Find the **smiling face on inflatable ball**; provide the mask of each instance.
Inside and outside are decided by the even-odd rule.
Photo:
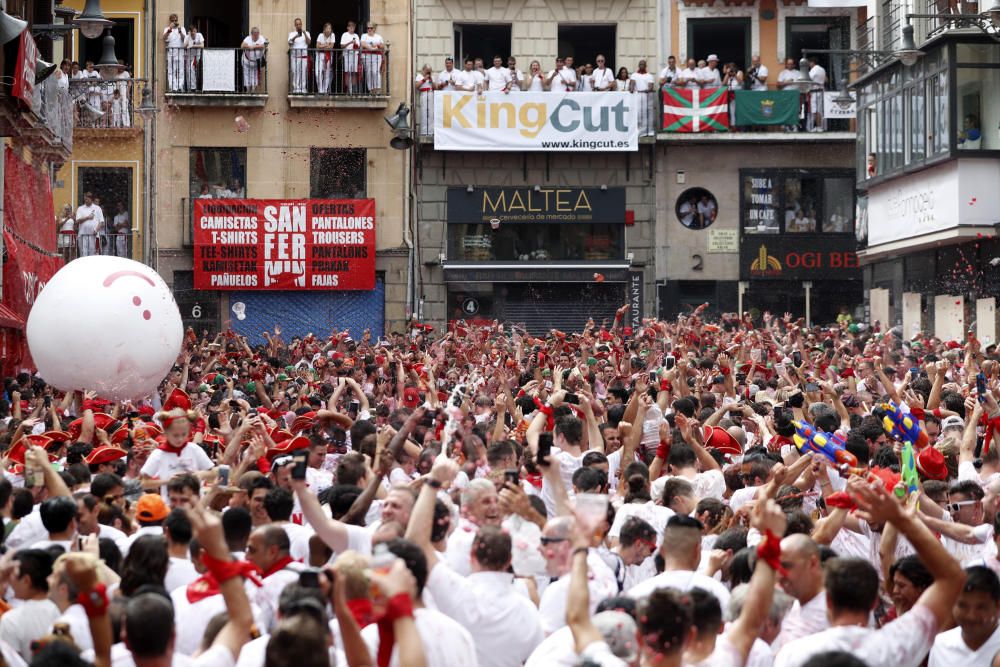
[[[179,311],[169,288],[155,271],[143,264],[128,259],[106,256],[91,256],[74,260],[58,271],[39,294],[29,315],[26,331],[30,351],[40,376],[62,391],[95,390],[102,397],[116,400],[140,398],[154,391],[173,365],[181,349],[183,329]]]

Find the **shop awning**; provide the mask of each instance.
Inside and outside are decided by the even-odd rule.
[[[0,303],[0,328],[23,330],[25,323],[23,319],[16,313],[4,304]]]

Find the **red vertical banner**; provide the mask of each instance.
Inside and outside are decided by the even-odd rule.
[[[248,200],[195,199],[193,217],[194,261],[194,285],[196,289],[217,290],[239,289],[290,290],[371,290],[375,288],[375,238],[376,230],[375,201],[371,199],[342,200]]]
[[[30,109],[32,108],[35,82],[35,64],[38,58],[38,49],[28,28],[21,33],[12,89],[12,95],[20,100]]]

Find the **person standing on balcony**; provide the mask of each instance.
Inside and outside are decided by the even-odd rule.
[[[610,69],[606,67],[606,59],[604,55],[598,54],[596,58],[597,65],[591,76],[591,89],[595,92],[605,92],[614,89],[615,85],[615,78]]]
[[[815,56],[810,56],[808,60],[810,66],[809,73],[809,77],[813,84],[811,89],[809,102],[810,107],[808,132],[822,132],[823,130],[821,113],[823,104],[823,94],[827,81],[827,74],[825,68],[822,67]]]
[[[301,18],[295,18],[294,23],[294,30],[289,33],[288,42],[290,49],[289,55],[291,67],[292,89],[292,94],[303,94],[307,92],[309,54],[308,50],[311,44],[311,36],[309,32],[303,30]]]
[[[526,90],[530,92],[543,92],[545,89],[545,76],[542,71],[540,64],[536,59],[529,64],[529,78],[528,78]]]
[[[333,51],[336,47],[336,38],[332,33],[332,27],[331,23],[324,23],[322,32],[316,39],[316,49],[315,74],[318,94],[327,94],[331,93]]]
[[[103,222],[103,214],[98,206],[95,206],[91,192],[84,192],[84,204],[79,206],[74,217],[78,226],[77,233],[79,257],[84,257],[97,254],[97,232],[99,222]]]
[[[777,85],[779,89],[801,90],[799,84],[802,80],[801,72],[797,66],[794,58],[787,58],[785,62],[785,69],[780,72],[778,78]],[[795,132],[799,131],[799,125],[788,125],[783,127],[786,132]]]
[[[456,74],[454,78],[454,85],[456,90],[466,92],[477,92],[477,79],[473,68],[474,62],[472,58],[466,58],[464,65],[464,69]]]
[[[87,102],[94,110],[99,112],[106,111],[102,91],[102,87],[100,83],[101,77],[100,73],[95,69],[93,61],[86,61],[86,67],[81,73],[81,78],[86,79],[93,79],[97,81],[87,86]],[[95,125],[100,121],[95,120]]]
[[[418,126],[422,134],[431,135],[433,126],[433,92],[435,88],[434,75],[430,65],[424,64],[420,71],[415,78],[415,88],[418,98]]]
[[[656,105],[653,100],[654,80],[652,73],[648,72],[646,59],[638,62],[637,70],[630,75],[630,81],[629,85],[631,92],[638,94],[637,100],[639,111],[639,134],[645,136],[654,134],[654,122]]]
[[[454,69],[454,59],[448,56],[445,60],[445,68],[438,76],[435,86],[436,90],[452,91],[456,90],[456,84],[459,72]]]
[[[342,34],[340,44],[343,54],[344,76],[344,86],[348,95],[356,95],[358,85],[360,37],[356,32],[356,23],[348,20],[347,31]]]
[[[721,86],[721,77],[718,68],[719,59],[717,55],[713,54],[708,56],[706,65],[698,69],[698,77],[701,87],[705,89],[714,89]]]
[[[120,257],[128,257],[127,241],[131,231],[131,225],[128,211],[127,211],[125,202],[121,201],[116,203],[117,209],[113,219],[112,233],[114,234],[114,254]]]
[[[757,91],[767,91],[767,80],[769,73],[766,65],[762,64],[761,59],[759,55],[753,55],[751,67],[748,71],[745,80],[748,85],[750,90]]]
[[[514,56],[509,56],[507,62],[508,68],[512,78],[512,83],[511,90],[515,90],[519,91],[524,89],[525,82],[523,72],[517,69],[516,64],[516,60]]]
[[[366,86],[369,94],[377,96],[382,95],[382,77],[385,71],[385,41],[376,31],[376,24],[369,22],[367,26],[367,31],[360,39]]]
[[[202,56],[205,44],[204,35],[199,32],[196,25],[192,24],[184,43],[186,60],[187,90],[192,91],[198,90],[198,75],[200,68]]]
[[[173,13],[169,16],[168,26],[164,29],[162,37],[166,46],[167,58],[168,92],[181,92],[184,87],[184,50],[186,34],[184,29],[179,23],[177,14]]]
[[[243,51],[242,62],[244,90],[248,92],[256,92],[260,82],[261,71],[266,65],[265,51],[267,44],[266,38],[261,35],[258,27],[253,27],[250,34],[243,41],[241,47]]]
[[[698,73],[698,68],[695,59],[691,58],[687,60],[687,65],[678,75],[674,81],[676,87],[690,89],[696,89],[700,88]]]
[[[671,87],[675,86],[675,82],[679,75],[679,71],[677,68],[675,56],[671,55],[668,58],[666,67],[660,72],[659,79],[659,84],[661,88]]]
[[[69,261],[74,258],[71,250],[77,245],[76,225],[76,220],[74,216],[70,205],[66,203],[57,219],[58,242],[58,246],[65,261]]]
[[[485,77],[488,91],[492,91],[508,93],[510,92],[513,81],[509,68],[504,67],[501,55],[495,55],[493,59],[493,66],[485,71]]]

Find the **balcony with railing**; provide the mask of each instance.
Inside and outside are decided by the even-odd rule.
[[[839,93],[823,86],[803,81],[782,91],[771,85],[766,91],[722,91],[718,89],[699,89],[699,102],[693,103],[659,91],[630,93],[643,99],[638,106],[638,123],[640,142],[665,141],[713,141],[786,142],[855,141],[853,105],[844,109],[833,102]],[[416,96],[415,114],[416,136],[422,143],[433,143],[434,129],[434,91],[419,91]],[[743,102],[748,98],[762,111],[754,116],[753,124],[741,121],[737,114],[737,94]],[[708,94],[715,91],[726,93],[721,100],[712,100]],[[785,120],[777,124],[783,113]],[[521,94],[514,90],[510,96]],[[671,105],[676,113],[671,114]]]
[[[122,78],[109,80],[97,79],[79,79],[70,81],[69,92],[73,102],[73,129],[79,136],[98,135],[103,138],[136,134],[141,130],[141,122],[136,110],[141,99],[142,91],[149,82],[145,79]]]
[[[195,48],[171,47],[166,49],[166,99],[169,104],[180,106],[262,107],[266,104],[268,93],[268,70],[271,65],[268,61],[268,47],[259,49],[233,48]]]
[[[73,145],[73,135],[72,102],[68,88],[52,75],[34,86],[29,97],[14,98],[8,86],[0,90],[0,97],[6,97],[11,103],[0,104],[0,136],[11,136],[20,137],[30,145],[33,153],[42,159],[51,160],[57,167],[70,157]]]
[[[390,53],[388,48],[378,51],[368,51],[353,49],[309,49],[289,49],[288,96],[290,107],[334,107],[383,109],[387,107],[390,91]]]
[[[58,249],[65,261],[69,262],[80,257],[96,255],[117,256],[142,261],[142,250],[141,237],[138,229],[134,228],[127,231],[118,231],[114,233],[80,234],[76,231],[58,231],[57,240]]]

